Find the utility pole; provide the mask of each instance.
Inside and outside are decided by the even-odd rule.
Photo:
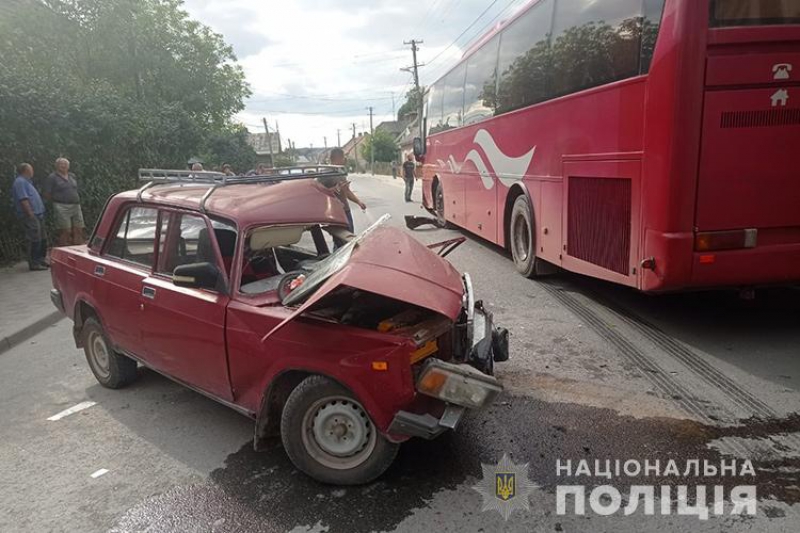
[[[337,130],[337,147],[341,147],[341,142],[340,131],[342,130],[338,129]]]
[[[425,65],[423,64],[418,64],[417,57],[418,45],[423,43],[425,41],[412,39],[411,41],[404,41],[404,45],[411,45],[413,60],[413,66],[411,67],[402,68],[403,71],[412,72],[414,81],[417,99],[417,120],[420,132],[419,137],[422,138],[422,133],[423,127],[422,122],[423,96],[420,89],[418,68]]]
[[[369,105],[370,125],[370,172],[374,177],[374,161],[375,143],[373,125],[373,107]]]
[[[324,142],[324,147],[326,151],[327,149],[327,138],[325,135],[323,138]]]
[[[275,168],[275,162],[273,150],[272,145],[272,140],[269,129],[266,117],[261,117],[265,128],[266,134],[267,142],[269,146],[269,150],[271,159],[271,164],[272,168]]]
[[[396,113],[395,100],[395,93],[393,92],[391,92],[392,106],[392,110],[393,120],[394,118]]]
[[[355,165],[356,173],[359,173],[358,145],[356,127],[356,123],[352,123],[353,139],[353,149],[355,160]]]

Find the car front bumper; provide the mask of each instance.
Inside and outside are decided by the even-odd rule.
[[[449,429],[455,429],[467,409],[478,409],[490,404],[503,389],[502,385],[493,375],[495,362],[506,361],[509,357],[508,331],[495,326],[492,313],[485,309],[481,301],[475,301],[469,276],[464,274],[464,302],[461,316],[454,327],[453,361],[447,362],[432,357],[426,360],[416,378],[415,389],[417,393],[439,400],[445,404],[443,413],[437,417],[429,412],[420,414],[402,410],[396,413],[389,428],[391,434],[433,439]]]

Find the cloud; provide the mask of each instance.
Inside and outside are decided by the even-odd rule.
[[[404,93],[411,87],[411,75],[399,69],[412,64],[411,51],[402,41],[413,38],[424,39],[418,59],[423,62],[442,52],[487,6],[486,0],[443,0],[431,3],[398,2],[394,0],[291,0],[283,2],[255,2],[251,0],[185,0],[184,6],[191,16],[221,34],[233,47],[254,94],[238,118],[253,131],[262,131],[261,116],[280,122],[281,132],[301,146],[322,146],[325,136],[331,146],[339,129],[344,143],[352,134],[352,123],[356,122],[358,131],[369,131],[367,106],[373,106],[375,124],[393,118],[392,109],[401,107]],[[432,81],[456,62],[462,51],[463,42],[452,46],[433,63],[420,71],[423,82]],[[464,41],[510,4],[499,2],[465,37]]]

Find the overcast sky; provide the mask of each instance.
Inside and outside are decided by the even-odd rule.
[[[323,146],[325,136],[329,147],[337,144],[337,129],[341,130],[342,145],[351,138],[353,122],[358,131],[369,131],[368,105],[374,108],[374,126],[393,117],[392,108],[399,108],[412,81],[411,75],[398,69],[412,64],[411,48],[402,42],[414,38],[424,40],[418,58],[420,62],[429,64],[420,69],[421,83],[428,84],[450,68],[472,41],[515,12],[528,0],[269,0],[184,0],[188,14],[222,35],[233,47],[254,93],[239,118],[251,131],[263,131],[260,118],[265,115],[273,128],[277,120],[284,141],[289,138],[299,146]]]

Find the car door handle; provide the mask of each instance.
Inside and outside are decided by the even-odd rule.
[[[150,299],[154,299],[156,294],[156,292],[155,288],[144,286],[142,289],[142,296],[143,296]]]
[[[103,277],[105,274],[105,267],[101,265],[97,265],[94,269],[94,274],[99,277]]]

